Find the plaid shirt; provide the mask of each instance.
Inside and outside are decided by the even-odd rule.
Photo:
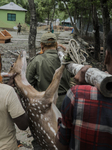
[[[70,150],[112,150],[112,98],[108,98],[103,96],[97,89],[98,88],[88,85],[76,85],[69,90],[64,100],[62,107],[62,121],[59,125],[58,137],[60,142],[64,145],[69,145]]]

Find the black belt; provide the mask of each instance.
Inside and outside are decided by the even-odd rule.
[[[61,93],[58,93],[59,96],[64,95],[67,93],[65,92]]]

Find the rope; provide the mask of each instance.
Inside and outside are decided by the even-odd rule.
[[[86,52],[81,49],[77,41],[73,39],[72,38],[69,42],[68,46],[66,50],[66,51],[69,55],[73,62],[77,64],[84,64],[86,61],[86,57],[90,56],[86,53]]]

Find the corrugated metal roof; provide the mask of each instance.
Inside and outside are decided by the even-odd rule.
[[[11,2],[8,4],[4,5],[0,7],[0,9],[5,10],[12,10],[23,11],[27,11],[27,10],[19,6],[12,2]]]

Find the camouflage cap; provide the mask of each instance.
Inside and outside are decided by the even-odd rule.
[[[56,35],[50,32],[46,32],[48,33],[44,33],[41,38],[41,42],[44,43],[53,43],[57,42]],[[47,41],[50,39],[55,39],[51,41]]]

